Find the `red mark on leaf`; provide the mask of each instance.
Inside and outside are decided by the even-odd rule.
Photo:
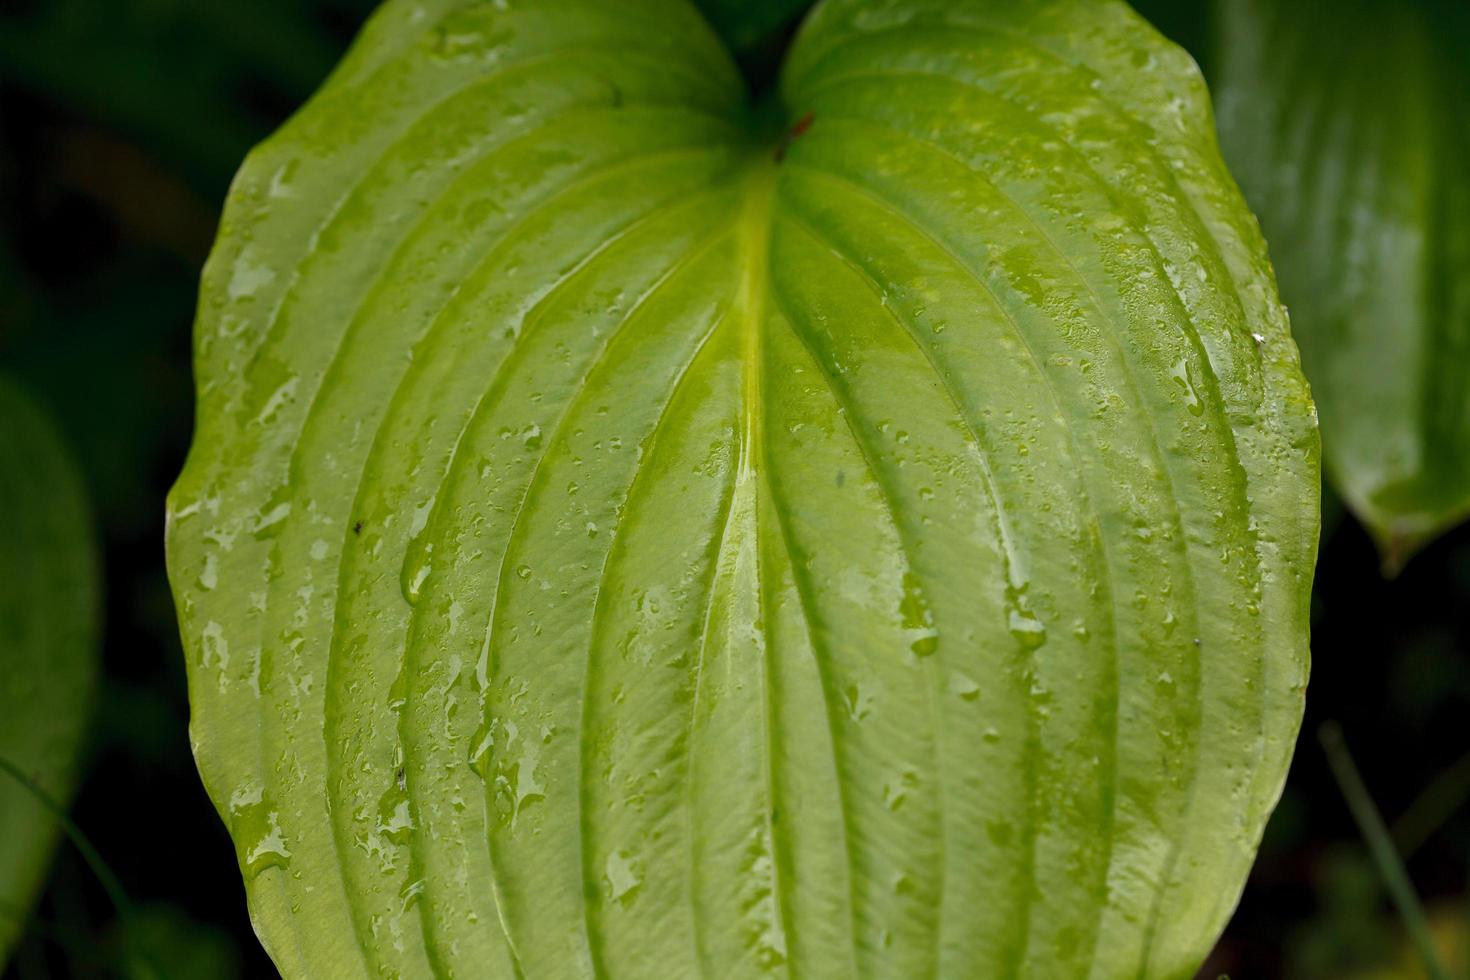
[[[774,155],[777,162],[782,161],[789,146],[797,139],[804,135],[811,127],[814,121],[814,113],[808,111],[791,127],[776,150]]]

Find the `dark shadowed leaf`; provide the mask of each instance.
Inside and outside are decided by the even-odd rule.
[[[1318,511],[1316,423],[1257,230],[1216,153],[1204,87],[1191,63],[1120,3],[1088,1],[827,0],[804,23],[771,106],[750,107],[730,58],[685,0],[403,0],[385,5],[321,94],[245,164],[206,275],[197,336],[200,428],[170,505],[169,563],[188,651],[196,758],[234,838],[258,931],[286,976],[1189,976],[1232,910],[1285,773],[1300,718]]]
[[[74,789],[78,755],[90,712],[97,667],[98,570],[92,524],[77,471],[51,421],[7,379],[0,377],[0,511],[6,528],[0,536],[0,755],[53,801],[66,802]],[[47,870],[60,830],[54,815],[33,791],[6,772],[0,772],[0,967],[6,962]]]
[[[0,81],[16,83],[84,117],[97,120],[143,140],[149,150],[183,172],[198,186],[212,190],[223,182],[270,115],[261,112],[260,100],[298,99],[318,84],[331,65],[335,44],[318,19],[323,7],[357,7],[359,16],[372,7],[368,0],[250,0],[43,0],[39,2],[0,3]]]
[[[1459,0],[1347,0],[1329,5],[1268,0],[1228,0],[1215,6],[1216,41],[1210,62],[1225,155],[1262,223],[1322,417],[1325,464],[1346,502],[1373,532],[1391,571],[1422,545],[1470,513],[1470,6]]]

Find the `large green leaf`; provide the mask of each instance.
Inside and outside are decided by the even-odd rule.
[[[92,524],[76,468],[49,419],[9,381],[0,376],[0,514],[4,514],[5,530],[0,536],[0,756],[34,785],[29,787],[0,771],[0,968],[6,962],[45,875],[60,829],[53,814],[35,794],[36,788],[54,801],[66,802],[74,789],[77,759],[90,714],[97,669],[98,570]]]
[[[387,4],[315,101],[245,164],[206,275],[198,330],[199,432],[170,504],[169,560],[188,656],[200,772],[235,838],[257,929],[285,975],[646,976],[1186,976],[1230,914],[1283,778],[1302,710],[1318,495],[1316,423],[1255,225],[1217,156],[1198,72],[1123,4],[1093,0],[828,0],[809,17],[784,67],[778,104],[750,109],[731,61],[686,0],[422,0]]]
[[[1231,0],[1216,4],[1217,38],[1211,61],[1225,154],[1262,222],[1322,416],[1327,468],[1348,504],[1375,534],[1391,569],[1425,542],[1470,513],[1470,7],[1461,0],[1347,0],[1329,5],[1268,0]]]

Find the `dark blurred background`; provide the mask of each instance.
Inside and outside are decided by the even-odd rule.
[[[198,277],[229,180],[247,149],[274,129],[322,80],[373,5],[367,0],[0,0],[0,368],[15,376],[57,416],[87,472],[105,551],[107,605],[104,684],[74,817],[118,875],[137,907],[139,939],[167,977],[229,980],[275,975],[250,929],[233,849],[195,774],[186,728],[188,715],[181,651],[163,566],[163,496],[183,462],[191,430],[190,331]],[[1372,795],[1410,853],[1408,867],[1438,929],[1463,952],[1470,920],[1465,899],[1470,856],[1470,724],[1470,528],[1451,534],[1418,556],[1396,581],[1384,581],[1365,531],[1329,502],[1314,602],[1314,664],[1306,722],[1290,780],[1236,917],[1202,976],[1324,978],[1421,976],[1314,736],[1323,720],[1340,721]],[[107,898],[74,850],[65,846],[7,979],[126,976],[117,926]],[[1164,27],[1187,41],[1190,24],[1177,10]]]

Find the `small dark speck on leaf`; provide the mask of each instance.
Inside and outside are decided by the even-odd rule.
[[[358,521],[353,524],[352,530],[355,535],[360,535],[363,526],[363,522]]]
[[[804,135],[811,127],[814,121],[814,113],[809,111],[802,115],[794,125],[789,129],[776,149],[774,155],[775,161],[780,162],[784,159],[788,147],[797,139]]]
[[[400,767],[397,769],[396,776],[397,785],[400,790],[406,789],[406,774],[404,769]]]
[[[835,485],[840,488],[844,486],[845,482],[845,471],[837,471],[835,478]]]

